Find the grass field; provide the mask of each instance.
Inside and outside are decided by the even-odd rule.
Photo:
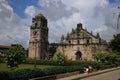
[[[33,69],[34,68],[34,64],[23,64],[19,65],[20,66],[16,69]],[[0,71],[9,71],[10,70],[5,63],[0,63]],[[55,67],[53,66],[41,65],[37,65],[37,68],[43,69],[51,67]]]

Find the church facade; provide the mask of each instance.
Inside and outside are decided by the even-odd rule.
[[[48,32],[49,30],[47,26],[47,20],[41,13],[37,15],[32,19],[32,24],[30,28],[30,33],[29,48],[29,58],[35,59],[33,58],[40,59],[45,59],[48,53],[48,48],[49,44],[48,39]]]
[[[96,36],[89,32],[85,29],[83,29],[83,27],[81,23],[79,23],[78,25],[77,23],[77,27],[76,29],[72,29],[72,32],[67,34],[66,36],[62,35],[59,47],[57,49],[58,52],[62,52],[63,53],[71,60],[93,60],[93,54],[97,53],[98,52],[106,52],[107,46],[107,44],[105,40],[102,40],[98,32]]]

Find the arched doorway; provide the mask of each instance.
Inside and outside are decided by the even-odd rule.
[[[75,54],[76,56],[76,60],[81,60],[82,58],[82,53],[79,51],[78,50]]]

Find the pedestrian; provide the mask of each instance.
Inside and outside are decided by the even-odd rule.
[[[87,68],[89,68],[89,72],[92,72],[93,70],[94,69],[90,66]]]
[[[89,68],[86,68],[86,73],[90,74],[89,73]]]

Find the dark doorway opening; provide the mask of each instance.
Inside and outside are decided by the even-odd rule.
[[[82,58],[82,53],[79,51],[78,50],[75,54],[76,56],[76,60],[81,60]]]

